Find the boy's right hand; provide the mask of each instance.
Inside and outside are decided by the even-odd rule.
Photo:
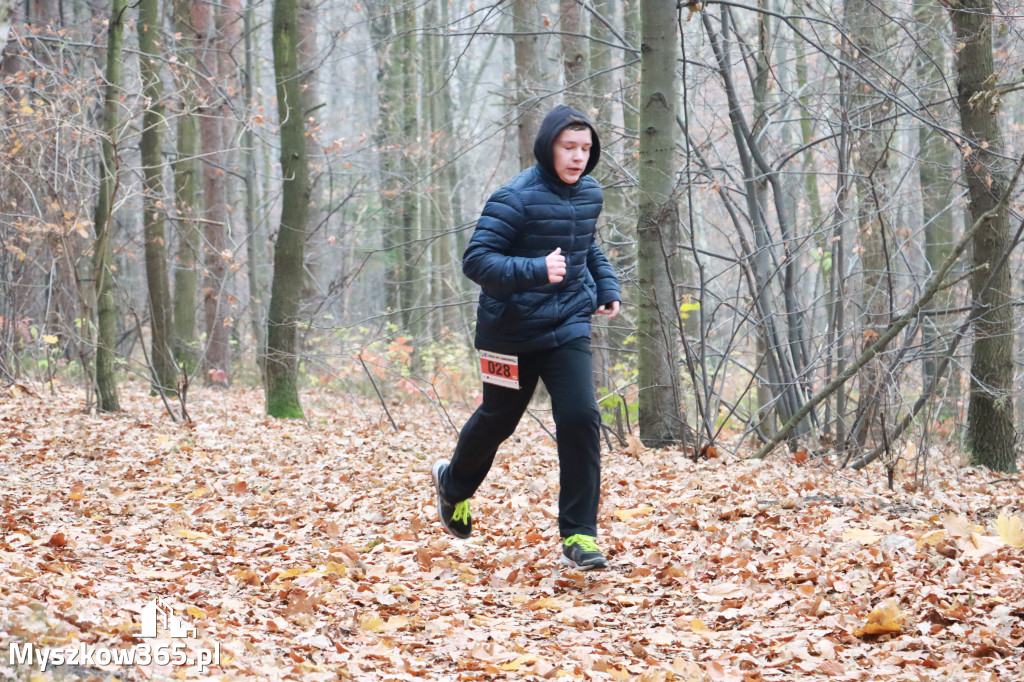
[[[548,275],[550,283],[557,283],[562,281],[567,271],[565,258],[562,254],[559,246],[554,251],[545,257]]]

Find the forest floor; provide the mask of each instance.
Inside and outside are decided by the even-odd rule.
[[[724,445],[718,458],[693,463],[683,451],[632,446],[604,453],[600,537],[612,570],[582,574],[558,564],[556,451],[550,438],[534,420],[525,419],[473,502],[475,533],[467,542],[450,539],[437,524],[428,468],[454,446],[454,426],[429,404],[389,404],[397,432],[377,403],[323,392],[305,394],[306,421],[276,421],[263,416],[263,394],[255,390],[204,391],[191,406],[192,424],[174,423],[140,383],[122,386],[122,413],[111,416],[84,415],[82,389],[62,385],[38,394],[5,387],[0,404],[0,679],[496,680],[501,679],[672,680],[1024,680],[1024,479],[964,467],[957,456],[932,453],[926,486],[902,473],[891,493],[882,470],[839,471],[827,460],[796,461],[782,454],[756,462]],[[172,659],[143,665],[106,665],[102,650],[126,655],[142,643]],[[197,630],[176,640],[153,611],[154,603]],[[46,673],[10,657],[50,655]],[[155,638],[140,638],[145,608],[160,630]],[[470,406],[452,406],[451,417],[460,426]],[[90,660],[53,659],[72,650],[92,655]],[[219,664],[199,671],[199,656],[219,657]]]

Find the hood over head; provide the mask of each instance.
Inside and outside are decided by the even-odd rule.
[[[540,165],[554,177],[558,178],[554,165],[553,144],[560,133],[571,124],[578,123],[586,125],[590,128],[593,142],[587,164],[581,177],[588,175],[598,163],[600,156],[600,142],[595,127],[584,114],[570,107],[563,105],[558,105],[547,114],[542,122],[534,144],[534,155]]]

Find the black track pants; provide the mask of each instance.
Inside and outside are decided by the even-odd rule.
[[[459,501],[470,498],[485,479],[500,444],[513,434],[530,401],[539,379],[543,381],[551,397],[560,466],[559,529],[563,538],[579,533],[593,536],[597,534],[596,522],[600,488],[600,416],[594,394],[590,340],[581,337],[555,349],[519,354],[520,390],[483,383],[483,402],[462,428],[451,463],[441,480],[443,494],[448,500]]]

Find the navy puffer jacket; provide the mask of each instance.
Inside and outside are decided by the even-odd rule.
[[[589,176],[601,153],[597,133],[582,112],[560,105],[545,117],[533,148],[538,164],[524,171],[491,196],[485,206],[462,262],[465,275],[482,287],[477,310],[476,348],[514,354],[553,348],[580,337],[590,337],[590,317],[599,306],[621,299],[619,285],[613,268],[594,240],[596,223],[604,201],[599,184]],[[553,143],[561,131],[574,122],[590,125],[593,143],[590,158],[582,177],[570,186],[557,177],[553,160]],[[567,273],[561,282],[549,283],[545,257],[559,247],[566,260]]]

